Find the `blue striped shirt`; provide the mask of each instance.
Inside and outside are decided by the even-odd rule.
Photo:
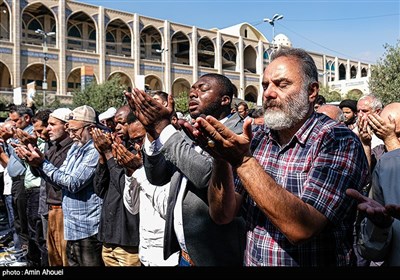
[[[89,140],[85,145],[81,146],[75,142],[71,147],[63,164],[58,168],[47,160],[43,162],[40,172],[45,180],[62,189],[63,193],[63,200],[62,205],[64,217],[64,236],[65,240],[79,240],[97,234],[99,224],[102,205],[102,199],[95,194],[93,186],[93,181],[96,168],[98,161],[99,155],[93,144],[93,140]]]

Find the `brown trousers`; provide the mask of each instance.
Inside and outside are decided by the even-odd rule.
[[[110,244],[103,243],[102,252],[102,256],[105,266],[141,266],[141,263],[139,257],[138,251],[138,247],[134,247],[118,246]]]
[[[67,242],[64,238],[64,226],[63,224],[64,218],[62,209],[61,208],[50,208],[48,214],[48,223],[47,246],[48,252],[49,266],[68,266],[68,260],[66,252],[66,246]]]

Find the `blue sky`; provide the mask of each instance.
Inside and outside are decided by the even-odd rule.
[[[262,20],[266,18],[270,18],[276,13],[284,15],[283,19],[275,22],[275,35],[282,33],[289,37],[294,47],[299,47],[308,50],[373,63],[384,56],[384,44],[396,45],[397,41],[400,37],[400,0],[382,0],[368,1],[364,0],[306,1],[299,0],[273,1],[215,0],[211,1],[199,0],[161,0],[157,1],[147,0],[142,1],[134,0],[80,0],[82,2],[156,18],[169,20],[178,23],[207,29],[216,27],[220,29],[240,23],[247,22],[253,25],[259,30],[270,40],[272,36],[272,26]]]

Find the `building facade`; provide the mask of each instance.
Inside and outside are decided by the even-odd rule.
[[[101,83],[118,74],[126,87],[144,87],[153,90],[163,90],[172,94],[188,93],[191,85],[204,73],[220,73],[230,78],[237,88],[238,97],[258,104],[262,103],[262,73],[269,60],[269,56],[278,43],[287,48],[288,39],[282,33],[276,36],[275,44],[270,43],[261,32],[248,23],[243,23],[224,29],[204,29],[149,17],[68,0],[0,0],[0,91],[3,96],[12,96],[14,88],[20,88],[26,94],[28,84],[35,82],[37,92],[45,90],[66,100],[71,99],[73,92],[81,87],[89,73],[95,83]],[[315,61],[320,73],[320,82],[345,95],[350,89],[358,89],[363,93],[368,93],[368,82],[371,64],[323,54],[309,52]]]

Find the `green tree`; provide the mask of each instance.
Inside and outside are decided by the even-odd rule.
[[[329,87],[328,86],[324,86],[320,84],[319,91],[319,95],[321,95],[325,97],[327,103],[337,101],[341,101],[341,96],[339,92],[335,91],[331,91]]]
[[[55,109],[61,107],[62,104],[61,103],[58,97],[54,94],[46,94],[46,99],[45,108]],[[35,105],[36,109],[42,109],[43,107],[43,93],[41,92],[36,92],[34,97],[33,98],[33,102]],[[67,107],[69,106],[64,106],[63,104],[63,107]]]
[[[115,75],[114,77],[107,81],[101,84],[92,83],[83,90],[78,90],[73,93],[73,106],[76,107],[84,105],[88,105],[94,108],[96,111],[101,112],[106,111],[110,107],[120,107],[126,103],[125,98],[123,94],[124,87],[121,83],[120,75]]]
[[[383,103],[387,104],[400,101],[400,57],[400,41],[399,39],[394,47],[388,44],[384,44],[385,51],[384,55],[379,60],[377,64],[372,66],[371,76],[370,78],[369,85],[371,92],[380,97]]]
[[[175,107],[175,111],[177,111],[182,112],[185,116],[188,112],[188,93],[185,91],[179,93],[174,95]]]
[[[346,98],[344,99],[358,100],[363,94],[361,90],[357,89],[353,89],[351,90],[346,94]]]
[[[0,119],[4,119],[8,117],[8,109],[7,107],[8,103],[6,99],[0,96]]]

